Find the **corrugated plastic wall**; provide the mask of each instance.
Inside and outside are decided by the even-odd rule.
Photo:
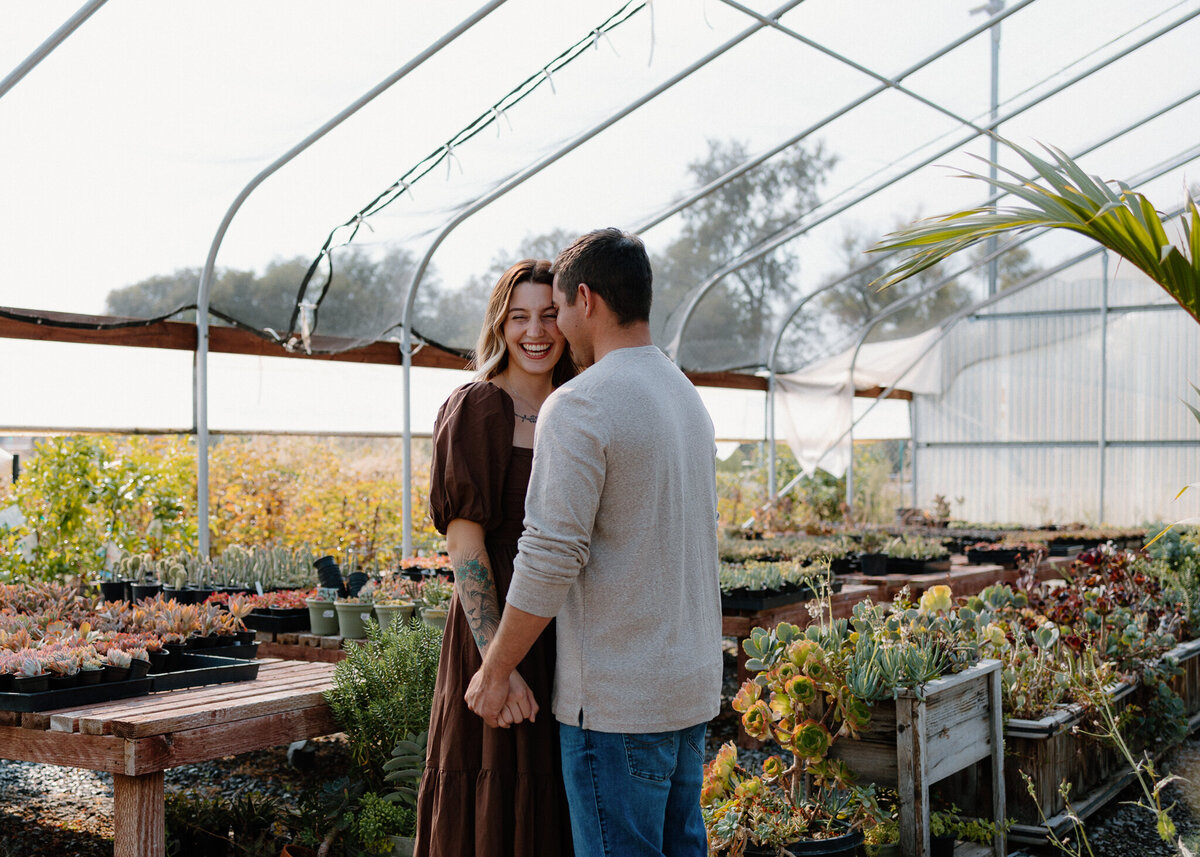
[[[957,325],[943,343],[944,394],[915,397],[917,504],[928,507],[937,493],[963,502],[954,504],[954,513],[970,520],[1038,524],[1051,521],[1133,524],[1197,514],[1187,506],[1192,499],[1173,501],[1180,487],[1200,477],[1200,429],[1180,400],[1194,396],[1188,383],[1200,384],[1200,327],[1153,284],[1124,280],[1109,283],[1107,327],[1099,311],[1105,289],[1100,279],[1065,283],[1053,281],[1018,294]],[[1106,441],[1102,468],[1100,439]],[[1107,359],[1103,361],[1102,340],[1107,344]]]

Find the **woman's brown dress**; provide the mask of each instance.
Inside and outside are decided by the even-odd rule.
[[[504,729],[490,729],[466,707],[463,694],[482,660],[456,596],[448,614],[430,723],[427,765],[419,792],[416,857],[535,857],[572,854],[569,814],[562,780],[557,723],[550,709],[555,663],[554,623],[540,636],[518,668],[540,706],[536,720]],[[514,412],[512,400],[499,386],[477,381],[456,390],[443,405],[435,422],[429,505],[436,528],[444,534],[451,519],[461,518],[482,524],[491,568],[503,610],[523,522],[525,497],[532,464],[532,449],[513,446]]]

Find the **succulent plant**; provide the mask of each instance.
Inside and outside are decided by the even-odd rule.
[[[106,663],[118,668],[126,668],[130,667],[132,659],[130,653],[119,649],[113,648],[108,650],[105,656]]]

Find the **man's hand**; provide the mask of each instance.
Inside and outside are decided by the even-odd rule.
[[[552,619],[524,612],[510,604],[505,606],[499,630],[488,647],[481,667],[472,678],[464,697],[468,707],[491,727],[506,727],[528,718],[532,720],[538,710],[528,687],[515,668]]]
[[[534,721],[539,708],[528,685],[516,670],[511,671],[506,679],[501,679],[487,669],[479,669],[472,678],[464,698],[470,710],[482,718],[487,725],[494,728],[505,728],[528,719]]]

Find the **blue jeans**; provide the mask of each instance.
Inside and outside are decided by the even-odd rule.
[[[703,857],[707,854],[706,835],[699,805],[703,767],[706,723],[676,731],[656,733],[605,733],[559,724],[563,771],[571,818],[571,825],[576,857]]]

